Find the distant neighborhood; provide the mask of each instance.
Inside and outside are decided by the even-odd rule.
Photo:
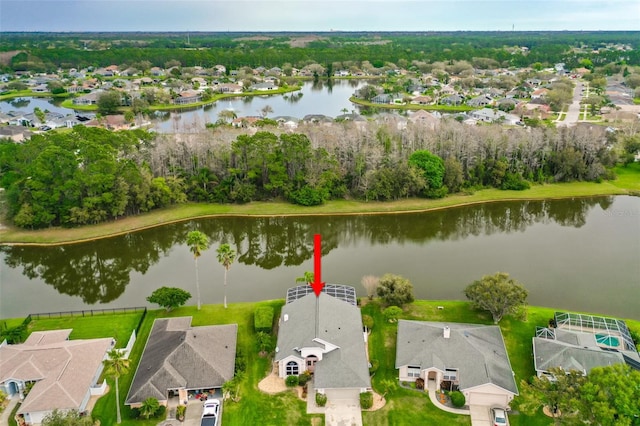
[[[213,102],[221,96],[242,96],[296,90],[304,79],[326,78],[327,69],[319,64],[311,64],[300,69],[292,67],[266,67],[232,69],[220,64],[210,67],[185,67],[171,61],[166,68],[154,67],[143,69],[113,65],[104,68],[62,69],[53,74],[20,71],[0,75],[0,92],[7,100],[14,96],[60,96],[66,98],[62,105],[71,109],[68,114],[39,111],[25,113],[14,110],[0,111],[0,136],[19,141],[29,137],[31,133],[80,125],[105,127],[114,131],[149,126],[149,113],[155,109],[191,107]],[[528,121],[560,123],[565,119],[567,105],[573,101],[575,82],[589,76],[591,71],[584,67],[568,70],[562,62],[551,68],[513,68],[491,67],[489,62],[484,68],[475,67],[465,61],[455,61],[451,64],[435,63],[428,67],[399,68],[390,66],[378,68],[364,64],[363,68],[352,67],[333,71],[332,78],[347,79],[368,79],[368,83],[353,93],[352,102],[373,107],[429,111],[436,118],[448,113],[468,125],[491,123],[524,126]],[[580,121],[600,121],[618,109],[608,97],[608,81],[596,77],[588,82],[591,92],[583,95]],[[319,122],[357,119],[357,114],[346,114],[334,117],[318,116],[301,117],[296,120]],[[251,127],[260,116],[236,117],[229,117],[236,126]],[[280,123],[297,121],[286,116]],[[618,93],[611,87],[613,98]]]

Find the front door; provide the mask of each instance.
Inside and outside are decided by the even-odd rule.
[[[306,370],[313,374],[314,373],[315,365],[315,364],[318,360],[317,356],[311,355],[306,358]]]

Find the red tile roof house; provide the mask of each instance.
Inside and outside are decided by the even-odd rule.
[[[112,349],[115,342],[112,338],[81,340],[68,340],[72,329],[49,331],[33,332],[24,343],[12,345],[4,343],[0,346],[0,389],[12,398],[17,397],[24,398],[17,412],[28,425],[41,423],[43,418],[55,410],[76,410],[84,412],[92,395],[102,395],[106,389],[106,382],[98,383],[103,370],[103,361],[107,356],[107,352]],[[31,382],[35,383],[30,391],[24,396],[26,385]]]

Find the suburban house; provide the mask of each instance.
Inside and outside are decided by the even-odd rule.
[[[167,406],[170,390],[178,395],[181,401],[188,399],[188,391],[210,390],[219,388],[234,377],[238,324],[191,327],[191,316],[155,320],[124,404],[134,407],[140,407],[147,398],[155,398],[163,405]]]
[[[461,105],[464,101],[463,97],[457,94],[453,94],[451,95],[446,97],[442,99],[440,103],[444,105],[448,105],[453,106]]]
[[[71,103],[78,105],[92,105],[97,104],[97,102],[99,95],[103,92],[100,92],[96,91],[73,99]]]
[[[4,138],[8,138],[15,142],[22,142],[25,140],[30,138],[32,134],[30,128],[23,126],[14,126],[10,125],[0,127],[0,139]]]
[[[221,83],[216,85],[214,90],[221,93],[242,93],[244,87],[240,84],[228,83]]]
[[[484,109],[473,111],[469,114],[471,118],[476,119],[474,120],[490,123],[494,123],[498,122],[503,124],[516,125],[521,124],[520,117],[513,114],[509,114],[499,110],[495,110],[488,108],[484,108]]]
[[[182,91],[176,99],[173,100],[174,104],[189,104],[193,103],[200,102],[202,98],[200,92],[193,90],[186,90]]]
[[[278,373],[281,378],[306,372],[313,373],[313,385],[317,392],[326,395],[329,402],[337,400],[358,400],[360,393],[371,390],[371,386],[366,349],[366,335],[363,330],[360,310],[357,305],[354,287],[339,285],[326,285],[317,297],[309,284],[288,289],[287,303],[283,306],[280,319],[275,360],[278,365]]]
[[[467,100],[467,105],[475,107],[484,107],[493,103],[493,99],[488,95],[484,94],[477,97],[473,98],[468,101]]]
[[[17,413],[28,425],[41,423],[43,418],[56,409],[63,410],[77,410],[84,413],[92,395],[102,395],[106,390],[106,381],[98,383],[103,370],[103,361],[107,356],[108,351],[113,348],[115,341],[111,338],[80,340],[69,340],[71,329],[33,332],[23,344],[8,345],[5,341],[0,347],[0,389],[10,397],[24,398]],[[34,383],[30,390],[25,392],[30,384]]]
[[[399,380],[413,382],[420,378],[424,380],[426,389],[459,390],[465,395],[467,405],[499,406],[505,408],[518,393],[517,387],[502,335],[499,327],[474,324],[431,322],[400,320],[398,324],[396,359],[396,367],[399,371]]]
[[[277,90],[279,86],[277,86],[271,82],[264,82],[260,83],[254,84],[249,87],[250,90],[255,91],[266,91]]]
[[[556,312],[549,327],[538,327],[533,341],[534,361],[537,376],[549,375],[549,369],[559,367],[566,371],[576,370],[586,375],[594,368],[626,363],[632,368],[640,370],[640,356],[625,322],[621,320],[583,314]]]

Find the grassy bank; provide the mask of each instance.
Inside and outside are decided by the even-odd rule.
[[[227,310],[220,305],[205,305],[198,311],[195,306],[182,307],[168,314],[163,310],[150,310],[144,319],[131,355],[132,370],[120,379],[120,393],[123,401],[126,396],[155,318],[192,316],[192,326],[238,323],[238,351],[245,357],[247,368],[240,386],[240,398],[239,402],[225,401],[222,424],[229,425],[262,424],[269,425],[308,425],[314,417],[322,423],[320,416],[306,415],[306,404],[289,391],[274,395],[264,394],[257,389],[258,382],[268,374],[273,359],[259,357],[253,325],[253,313],[258,306],[272,306],[278,318],[284,300],[231,304]],[[425,393],[396,386],[386,395],[387,403],[380,411],[362,413],[364,425],[423,424],[427,419],[430,424],[470,424],[470,417],[450,414],[436,408]],[[527,318],[522,320],[506,316],[500,324],[505,340],[510,360],[518,383],[534,374],[532,359],[532,339],[537,325],[544,326],[553,315],[554,309],[529,306]],[[382,393],[381,383],[385,380],[398,381],[395,366],[397,324],[384,321],[380,304],[375,300],[371,302],[365,301],[362,312],[375,318],[369,341],[370,358],[380,361],[379,367],[372,380],[373,388]],[[466,301],[417,301],[404,309],[403,319],[491,324],[491,318],[487,313],[473,310]],[[94,338],[108,336],[114,323],[134,329],[131,313],[110,315],[110,321],[93,322],[81,317],[32,321],[29,330],[73,328],[75,338]],[[93,414],[105,426],[115,425],[115,392],[111,383],[111,391],[97,401]],[[533,417],[511,414],[511,425],[550,425],[552,421],[541,414]],[[123,405],[123,425],[150,426],[159,420],[134,420],[129,409]],[[627,320],[628,327],[640,332],[640,321]],[[22,319],[2,320],[18,324]],[[118,341],[119,347],[127,343]],[[128,336],[131,330],[121,333]]]
[[[625,169],[615,169],[619,176],[617,180],[600,183],[580,182],[557,184],[534,185],[531,189],[524,191],[505,191],[497,189],[482,189],[470,195],[456,194],[440,199],[426,199],[414,198],[388,202],[368,202],[349,200],[334,200],[317,207],[305,207],[283,202],[254,202],[242,205],[194,203],[181,204],[139,215],[100,224],[73,228],[50,228],[33,231],[8,226],[0,230],[0,244],[56,244],[85,241],[117,235],[174,222],[197,218],[230,215],[245,216],[324,215],[395,213],[424,211],[479,203],[510,200],[530,200],[628,194],[634,191],[640,191],[640,162]]]
[[[275,90],[267,91],[258,91],[238,93],[228,94],[216,94],[206,101],[202,101],[186,104],[168,104],[154,105],[147,107],[151,111],[175,111],[196,108],[212,104],[222,99],[242,97],[253,96],[268,96],[288,93],[300,90],[301,88],[297,86],[290,86],[292,87],[279,88]],[[86,111],[98,111],[98,105],[78,105],[74,104],[72,99],[68,99],[61,103],[61,107],[72,109]],[[129,110],[129,107],[123,107],[118,109],[122,112]]]

